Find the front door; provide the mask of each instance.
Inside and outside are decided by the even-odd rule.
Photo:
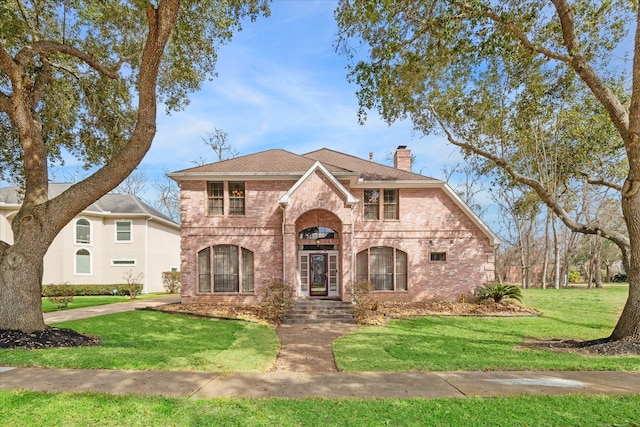
[[[310,254],[310,262],[309,281],[311,285],[310,294],[312,296],[328,296],[327,265],[327,254]]]

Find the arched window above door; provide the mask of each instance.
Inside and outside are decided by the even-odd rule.
[[[299,233],[299,238],[302,250],[314,250],[318,249],[327,250],[336,250],[339,242],[338,232],[330,228],[319,226],[317,227],[310,227],[303,230]]]

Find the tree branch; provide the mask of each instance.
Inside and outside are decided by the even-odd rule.
[[[605,84],[599,76],[586,60],[582,54],[574,23],[574,15],[572,10],[566,0],[552,0],[557,12],[561,25],[564,44],[570,56],[570,60],[565,62],[574,69],[574,70],[591,90],[594,95],[603,105],[607,111],[623,140],[627,145],[629,142],[629,116],[625,107],[615,95]]]
[[[10,97],[9,97],[3,93],[0,93],[0,111],[1,111],[7,114],[11,118],[12,107],[11,106],[11,101]]]
[[[622,186],[614,183],[612,183],[602,179],[595,179],[591,178],[588,174],[584,173],[581,175],[585,176],[587,183],[594,185],[598,185],[610,188],[619,192],[622,192]]]
[[[507,21],[501,17],[501,16],[489,9],[485,10],[480,10],[465,2],[457,2],[458,5],[464,9],[478,13],[494,22],[496,25],[505,29],[513,35],[519,40],[523,47],[532,52],[541,54],[549,58],[565,62],[569,62],[571,58],[570,56],[561,54],[553,51],[540,45],[533,43],[527,36],[522,29],[512,22]]]
[[[585,234],[596,234],[614,242],[621,249],[623,253],[628,253],[629,245],[629,238],[621,233],[601,227],[582,224],[572,219],[566,211],[544,187],[540,182],[535,179],[526,176],[519,173],[504,159],[487,151],[481,149],[471,144],[459,141],[452,134],[433,108],[431,110],[437,122],[446,135],[449,142],[454,145],[492,161],[495,165],[506,172],[511,178],[520,183],[527,186],[535,191],[543,202],[559,217],[568,228],[575,232]]]
[[[32,92],[32,105],[37,105],[44,95],[46,90],[47,85],[52,77],[52,73],[51,64],[45,59],[41,67],[40,68],[40,72],[37,74]]]
[[[138,165],[151,146],[156,130],[157,97],[156,93],[157,79],[166,44],[177,19],[180,0],[160,0],[156,9],[151,4],[147,8],[147,16],[149,28],[142,54],[138,78],[138,104],[136,125],[130,138],[123,148],[117,153],[102,167],[89,177],[75,184],[58,196],[48,202],[48,208],[57,214],[50,217],[59,219],[54,227],[60,229],[78,213],[122,182]]]
[[[20,73],[20,69],[8,52],[4,49],[4,45],[0,40],[0,69],[3,70],[12,81],[17,78],[18,74]]]
[[[71,46],[53,41],[37,41],[26,47],[17,54],[15,59],[17,63],[24,67],[38,54],[45,54],[55,52],[65,54],[74,57],[78,59],[99,73],[109,78],[114,79],[118,78],[117,73],[121,67],[127,60],[131,58],[130,56],[122,58],[111,68],[106,68],[96,60],[92,54],[80,50]]]

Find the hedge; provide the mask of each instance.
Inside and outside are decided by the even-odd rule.
[[[113,290],[117,289],[117,295],[129,295],[128,284],[111,284],[107,285],[66,285],[73,290],[73,296],[88,296],[109,295],[113,295]],[[59,285],[42,285],[43,289],[42,292],[43,296],[49,293],[45,290],[49,287]],[[143,285],[138,285],[138,294],[141,290]]]

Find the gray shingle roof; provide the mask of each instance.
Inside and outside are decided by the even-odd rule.
[[[176,173],[305,173],[316,161],[281,149],[272,149],[256,153],[204,165],[175,172]],[[332,172],[341,171],[340,168],[333,167],[328,169]]]
[[[430,180],[434,179],[422,175],[406,171],[349,155],[325,148],[320,149],[303,155],[304,157],[319,161],[325,165],[329,164],[359,173],[363,179],[368,180]]]
[[[277,149],[268,150],[231,159],[174,172],[174,174],[225,173],[267,174],[288,173],[296,173],[303,174],[318,160],[332,173],[354,173],[364,179],[373,181],[382,180],[390,181],[397,180],[434,180],[432,178],[398,169],[328,149],[324,148],[302,155],[298,155],[285,150]]]
[[[97,201],[85,209],[84,212],[125,214],[142,214],[156,217],[166,221],[175,222],[161,212],[147,204],[139,198],[133,195],[115,194],[109,194],[105,195]],[[16,205],[20,205],[22,201],[17,185],[8,187],[0,188],[0,203]],[[60,194],[72,185],[71,183],[50,183],[48,191],[49,198],[54,198]]]

